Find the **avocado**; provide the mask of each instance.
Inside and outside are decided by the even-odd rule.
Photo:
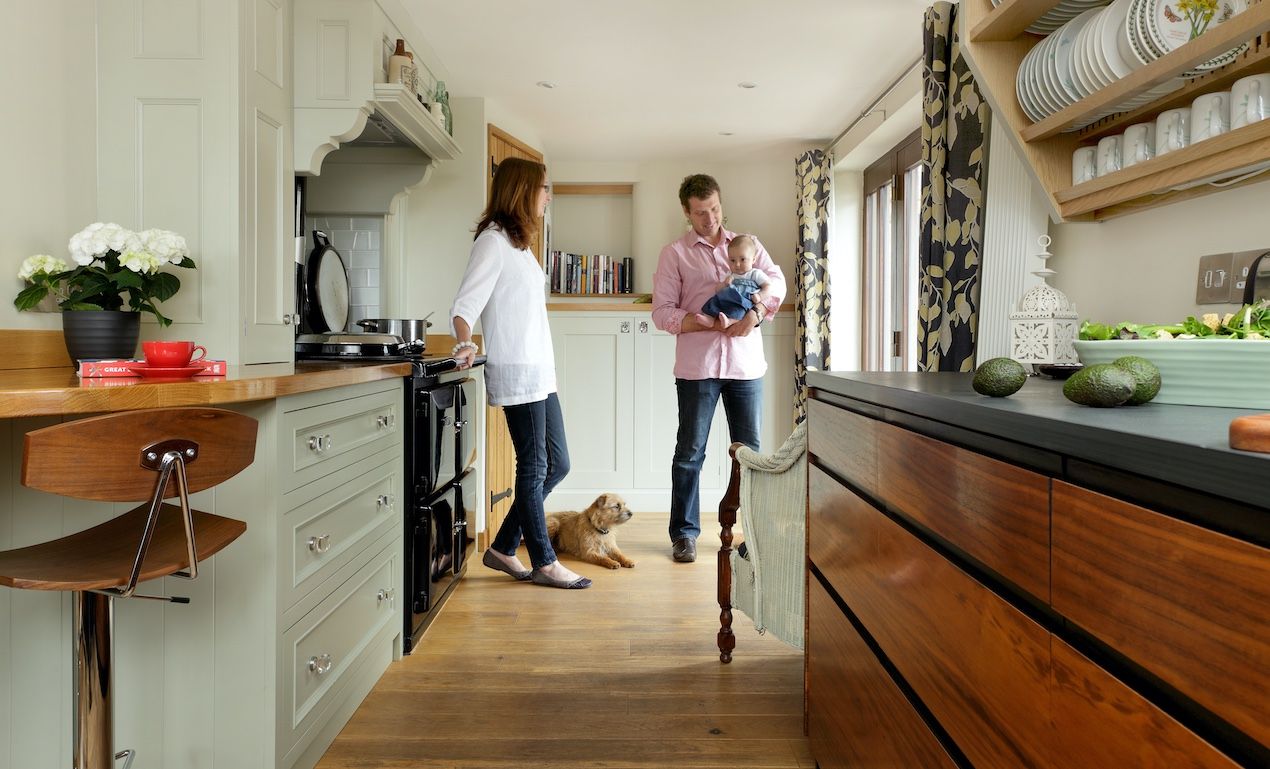
[[[1112,364],[1097,364],[1081,369],[1064,382],[1063,393],[1066,398],[1077,404],[1098,407],[1113,407],[1126,403],[1134,393],[1137,382],[1133,374],[1126,370]]]
[[[1136,381],[1134,392],[1124,405],[1139,405],[1149,402],[1158,394],[1162,383],[1161,371],[1150,361],[1140,356],[1124,356],[1112,361],[1112,365],[1117,366],[1129,372]]]
[[[983,362],[976,370],[972,383],[973,388],[977,393],[993,397],[1006,397],[1018,391],[1025,383],[1027,374],[1023,366],[1012,358],[1000,357]]]

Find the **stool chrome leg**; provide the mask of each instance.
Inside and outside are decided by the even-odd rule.
[[[114,761],[112,722],[112,600],[109,596],[90,592],[74,592],[74,632],[76,717],[74,727],[74,769],[113,769]]]

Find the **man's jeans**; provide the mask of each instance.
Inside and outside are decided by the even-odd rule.
[[[569,472],[570,464],[561,409],[556,393],[550,393],[545,400],[503,407],[516,457],[516,468],[514,498],[508,513],[491,545],[495,551],[508,555],[515,555],[523,534],[533,567],[540,568],[558,560],[546,532],[543,500]]]
[[[671,511],[669,533],[672,542],[683,537],[697,538],[700,533],[700,505],[699,498],[700,476],[711,424],[717,403],[722,396],[731,441],[743,443],[755,450],[759,450],[759,433],[761,422],[762,378],[750,380],[712,379],[698,380],[676,379],[679,421],[677,440],[671,471]]]

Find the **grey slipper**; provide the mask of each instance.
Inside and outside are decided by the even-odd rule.
[[[531,571],[527,570],[517,570],[508,566],[496,557],[491,549],[487,549],[484,553],[482,560],[483,565],[487,567],[507,574],[519,581],[528,581],[531,577]]]
[[[580,577],[570,581],[553,579],[542,572],[538,569],[533,569],[530,575],[530,580],[536,584],[564,589],[581,589],[588,588],[592,584],[590,578]]]

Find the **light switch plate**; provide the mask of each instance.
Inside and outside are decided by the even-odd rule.
[[[1229,289],[1228,303],[1242,304],[1246,282],[1249,277],[1249,270],[1256,257],[1270,250],[1264,248],[1249,251],[1237,252],[1232,255],[1231,279]],[[1270,297],[1270,255],[1259,264],[1260,277],[1257,283],[1257,299]]]
[[[1196,304],[1225,304],[1231,301],[1233,279],[1232,275],[1234,254],[1227,253],[1200,256],[1196,292]]]

